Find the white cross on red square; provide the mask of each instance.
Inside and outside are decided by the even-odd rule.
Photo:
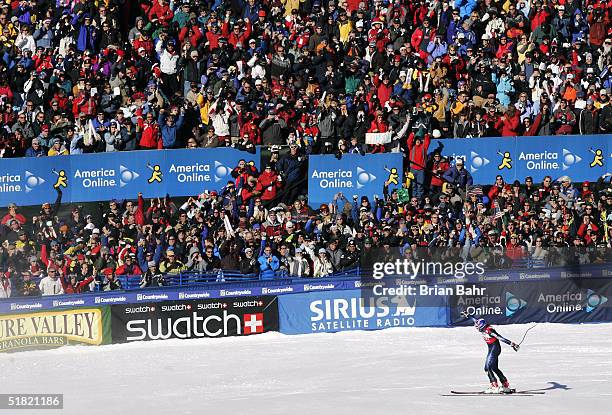
[[[243,321],[244,319],[244,334],[264,333],[263,320],[263,313],[256,313],[254,314],[244,314]]]

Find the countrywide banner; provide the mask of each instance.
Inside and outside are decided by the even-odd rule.
[[[461,316],[462,310],[483,318],[495,324],[506,324],[536,322],[577,323],[611,321],[612,280],[608,278],[573,278],[568,280],[556,281],[531,281],[475,284],[478,288],[486,288],[480,295],[450,296],[451,318],[453,325],[467,325],[472,324],[471,320],[467,320]]]
[[[344,155],[339,159],[333,155],[315,155],[309,157],[308,174],[309,204],[314,205],[331,202],[336,194],[340,192],[352,203],[352,196],[368,196],[371,200],[374,194],[382,197],[384,182],[389,180],[391,189],[401,186],[402,178],[402,155],[398,153],[387,153],[383,154],[370,154],[363,156],[355,154]]]
[[[86,344],[97,345],[110,343],[110,315],[107,307],[99,307],[97,308],[89,308],[71,309],[59,311],[5,315],[0,316],[0,351],[13,351],[25,349],[39,349],[54,348],[69,344]]]
[[[254,154],[240,151],[230,148],[208,149],[133,151],[33,158],[7,159],[0,159],[0,205],[5,206],[12,202],[21,205],[32,205],[55,201],[57,187],[63,191],[63,202],[80,202],[135,198],[140,191],[145,197],[188,196],[196,195],[206,190],[219,190],[232,180],[231,173],[241,159],[251,162],[259,167],[259,150]]]
[[[214,300],[172,301],[127,305],[111,305],[112,319],[112,335],[113,343],[120,343],[143,340],[163,340],[171,338],[186,339],[190,338],[238,336],[256,334],[272,331],[278,331],[278,309],[276,296],[261,296],[259,297],[230,298]]]
[[[593,135],[587,136],[508,137],[496,138],[437,140],[431,143],[430,149],[435,148],[440,142],[443,146],[442,154],[453,159],[461,158],[472,175],[475,183],[482,184],[491,184],[497,174],[502,175],[507,183],[516,180],[523,182],[525,177],[532,176],[535,182],[541,182],[546,175],[550,175],[554,179],[567,175],[574,181],[595,181],[604,174],[612,171],[612,135]]]
[[[449,326],[447,301],[445,296],[439,296],[435,299],[429,298],[425,307],[418,304],[425,299],[421,296],[386,296],[363,298],[361,290],[347,290],[338,292],[318,292],[286,295],[279,297],[279,309],[280,331],[285,334],[302,334],[324,332],[333,332],[353,330],[376,330],[394,327],[429,326]]]

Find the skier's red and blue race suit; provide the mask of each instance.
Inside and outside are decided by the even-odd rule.
[[[500,340],[509,345],[512,345],[513,343],[496,332],[492,326],[486,325],[484,329],[481,332],[488,347],[488,352],[484,369],[492,383],[497,381],[495,375],[499,378],[500,383],[504,384],[508,380],[498,366],[498,358],[501,353],[501,349]],[[477,318],[472,317],[475,323]]]

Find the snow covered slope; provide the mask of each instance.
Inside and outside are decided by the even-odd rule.
[[[2,392],[41,393],[65,393],[65,414],[350,414],[501,414],[512,415],[535,414],[607,414],[612,412],[612,324],[570,325],[542,324],[532,329],[518,354],[504,344],[500,367],[517,389],[549,389],[541,396],[439,396],[451,390],[481,390],[488,381],[482,369],[487,346],[473,328],[432,329],[426,328],[391,329],[383,331],[287,336],[276,333],[237,338],[159,341],[97,347],[78,346],[46,351],[35,351],[0,355],[0,372],[2,376]],[[518,342],[528,325],[499,326],[500,334]]]

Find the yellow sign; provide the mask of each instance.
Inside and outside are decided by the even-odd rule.
[[[510,152],[503,152],[505,153],[498,152],[498,154],[502,156],[502,160],[499,166],[498,165],[498,170],[501,170],[505,168],[510,170],[511,168],[512,170],[512,161]]]
[[[102,309],[80,309],[51,312],[45,312],[26,314],[4,315],[0,317],[0,351],[6,351],[24,348],[52,348],[71,343],[82,343],[96,345],[102,344],[104,335],[103,326],[103,314]]]
[[[57,189],[58,188],[62,187],[66,188],[67,186],[67,178],[66,174],[64,170],[60,170],[59,172],[54,172],[56,173],[58,177],[53,187]]]
[[[590,167],[592,168],[597,166],[602,167],[603,167],[603,161],[604,157],[603,156],[603,151],[600,149],[596,149],[598,150],[592,151],[594,155],[593,161],[590,163]]]
[[[148,165],[148,166],[152,171],[150,178],[148,179],[148,183],[152,183],[155,182],[161,183],[163,174],[162,175],[161,169],[159,165],[153,165],[155,166]]]
[[[396,168],[394,167],[390,169],[385,168],[385,169],[389,174],[387,181],[386,180],[387,185],[393,184],[398,185],[399,183],[398,181],[399,175]]]

